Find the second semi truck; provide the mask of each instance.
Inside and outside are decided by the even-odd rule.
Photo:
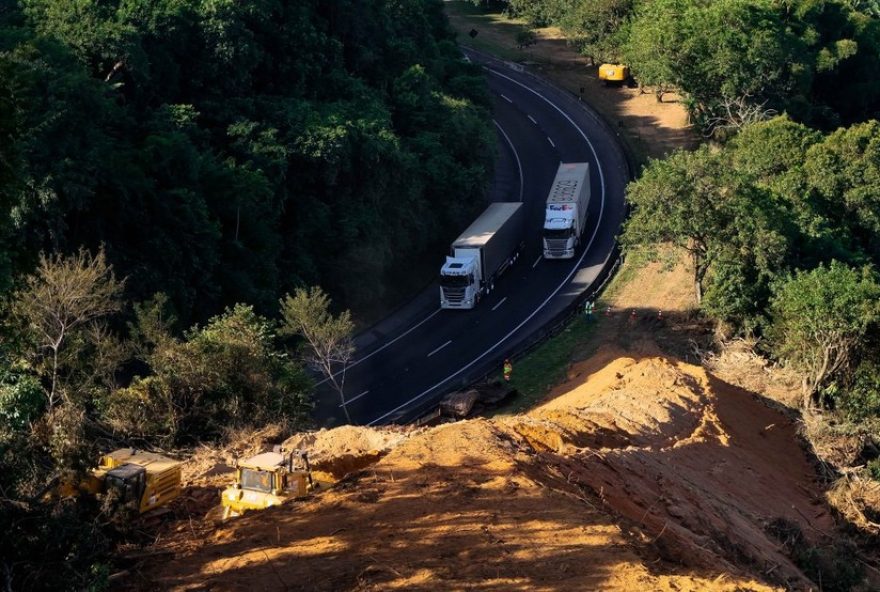
[[[543,239],[543,249],[544,257],[550,259],[568,259],[573,258],[584,230],[590,198],[590,172],[589,163],[561,163],[547,199]]]
[[[441,269],[440,280],[441,309],[472,309],[482,297],[493,289],[495,280],[518,256],[522,246],[524,212],[523,203],[494,203],[453,242],[450,253]]]

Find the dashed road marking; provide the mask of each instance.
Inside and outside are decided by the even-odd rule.
[[[369,393],[369,389],[360,394],[350,399],[349,399],[344,403],[339,405],[339,408],[341,408],[364,396]]]
[[[452,340],[449,340],[435,349],[430,352],[426,357],[430,357],[447,346],[452,343]]]

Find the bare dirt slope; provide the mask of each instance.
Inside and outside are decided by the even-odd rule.
[[[813,467],[800,448],[796,424],[751,394],[721,381],[699,367],[656,356],[632,356],[610,348],[572,369],[573,379],[556,390],[568,391],[529,414],[532,420],[517,428],[536,446],[561,454],[564,470],[600,497],[605,505],[630,520],[650,535],[665,557],[696,565],[734,570],[736,565],[750,565],[760,573],[771,573],[792,585],[808,586],[797,567],[781,551],[779,542],[770,532],[775,521],[796,525],[813,545],[828,540],[836,533]]]
[[[609,349],[573,368],[570,382],[556,390],[546,404],[524,416],[460,422],[398,436],[373,434],[365,427],[322,437],[335,443],[336,452],[387,443],[388,454],[307,501],[248,515],[219,526],[197,519],[165,531],[153,551],[174,553],[173,559],[140,567],[141,588],[183,590],[425,590],[448,589],[513,590],[733,590],[807,589],[810,584],[767,531],[780,518],[802,530],[808,542],[821,541],[833,528],[807,455],[800,449],[792,422],[751,394],[725,384],[702,369],[647,352],[640,356]]]

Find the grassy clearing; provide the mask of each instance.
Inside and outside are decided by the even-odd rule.
[[[471,3],[460,0],[447,0],[445,7],[453,28],[459,33],[459,42],[480,51],[492,54],[502,59],[513,61],[522,61],[530,59],[531,54],[517,47],[515,41],[515,37],[518,32],[532,29],[524,19],[509,18],[499,12],[487,12]],[[470,37],[469,33],[472,29],[477,31],[477,37]]]
[[[507,405],[497,411],[496,415],[510,415],[523,412],[533,407],[542,400],[552,387],[560,383],[566,376],[566,372],[575,352],[595,348],[597,344],[592,343],[598,324],[602,321],[595,315],[593,321],[589,321],[583,316],[578,316],[561,332],[544,343],[524,358],[515,362],[510,385],[518,390],[519,395]]]

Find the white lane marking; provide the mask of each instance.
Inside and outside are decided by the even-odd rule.
[[[556,146],[552,139],[548,136],[547,138],[549,143],[551,144],[551,146],[555,148]]]
[[[350,399],[349,399],[344,403],[339,405],[338,407],[341,408],[364,396],[369,393],[369,390],[367,390],[362,393]]]
[[[435,349],[430,352],[426,357],[430,357],[447,346],[452,343],[452,340],[449,340]]]
[[[373,356],[407,335],[432,318],[438,314],[442,309],[438,308],[434,312],[399,336],[386,343],[369,354],[349,364],[345,369],[347,371]],[[329,377],[315,384],[316,387],[328,381]],[[333,374],[334,377],[342,373],[342,370],[341,370]]]
[[[523,202],[523,193],[524,189],[523,178],[523,171],[519,155],[514,145],[507,134],[499,123],[493,119],[493,122],[499,130],[512,150],[516,161],[519,175],[519,201]]]
[[[511,103],[512,105],[513,101],[512,100],[503,94],[500,95],[500,96],[509,103]]]
[[[530,115],[527,115],[528,119],[534,124],[537,125],[538,122],[537,122],[535,118]]]
[[[594,147],[582,129],[557,105],[542,95],[516,80],[489,68],[491,73],[506,79],[541,98],[560,113],[578,132],[585,141],[593,155],[596,162],[600,180],[601,195],[599,219],[589,241],[580,257],[574,264],[570,272],[545,300],[525,319],[510,331],[497,342],[473,360],[461,368],[414,397],[373,420],[367,425],[373,425],[423,397],[443,384],[467,370],[496,349],[539,313],[572,278],[579,268],[595,240],[603,218],[606,198],[606,193],[604,175],[598,155]]]
[[[507,297],[505,297],[495,305],[491,310],[494,311],[499,307],[506,301]]]
[[[540,263],[543,258],[543,253],[541,256],[540,254],[532,266],[533,269]]]

